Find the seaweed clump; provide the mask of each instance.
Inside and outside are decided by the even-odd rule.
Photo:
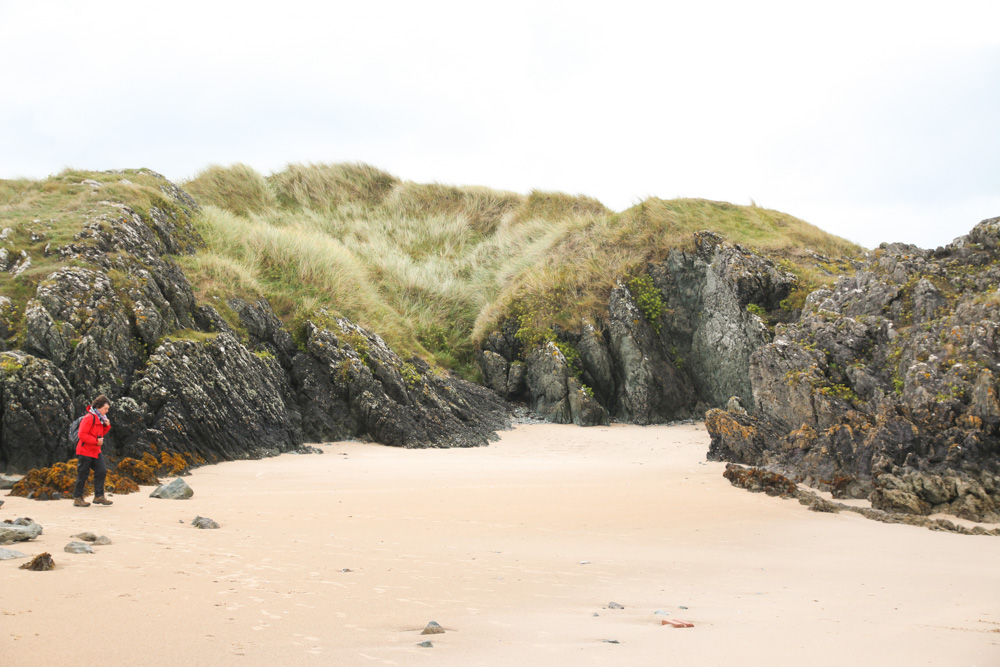
[[[163,452],[157,457],[154,452],[145,452],[141,460],[127,457],[117,461],[111,458],[105,484],[106,492],[122,495],[138,492],[140,485],[155,486],[159,484],[159,477],[184,475],[190,472],[192,466],[204,464],[205,460],[196,454]],[[72,497],[77,478],[77,458],[64,462],[59,462],[47,467],[32,469],[20,480],[13,485],[9,495],[38,500],[55,500]],[[92,477],[89,477],[85,489],[85,495],[91,495],[94,491]]]
[[[734,464],[727,464],[726,469],[723,475],[732,485],[754,492],[763,492],[771,496],[789,497],[796,495],[797,485],[784,476],[755,467],[747,468]]]
[[[19,569],[23,569],[33,571],[45,571],[55,569],[55,564],[50,553],[44,552],[34,557],[32,560],[19,566]]]

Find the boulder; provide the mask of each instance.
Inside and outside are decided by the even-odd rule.
[[[193,490],[182,478],[178,478],[167,484],[156,487],[150,494],[150,498],[171,499],[190,499],[194,494]]]
[[[32,522],[22,525],[4,522],[0,524],[0,544],[32,540],[41,535],[43,531],[42,526],[36,523]]]

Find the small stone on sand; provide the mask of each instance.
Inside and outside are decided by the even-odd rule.
[[[438,623],[434,621],[430,621],[421,632],[422,635],[433,634],[438,634],[446,632]]]

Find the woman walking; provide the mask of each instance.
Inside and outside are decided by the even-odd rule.
[[[104,437],[111,428],[109,420],[106,415],[110,408],[110,401],[102,394],[95,399],[80,423],[76,452],[78,459],[78,477],[74,492],[74,507],[88,507],[91,503],[84,500],[84,490],[90,470],[94,470],[94,486],[95,496],[93,503],[101,505],[112,505],[112,501],[106,499],[104,485],[107,472],[106,462],[101,451]]]

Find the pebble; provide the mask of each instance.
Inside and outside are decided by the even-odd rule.
[[[432,648],[433,646],[432,642],[428,640],[425,640],[425,641],[418,643],[417,646],[428,648]]]
[[[612,609],[624,609],[624,606],[612,601],[607,606],[607,608]]]
[[[219,524],[210,518],[198,516],[191,522],[196,528],[203,529],[218,529],[220,528]]]
[[[90,532],[82,532],[72,536],[88,542],[95,542],[98,538],[94,533]]]
[[[605,639],[604,638],[603,643],[617,644],[620,644],[620,641],[615,639]]]
[[[446,632],[436,621],[429,621],[421,633],[422,635],[433,634],[438,634]]]

